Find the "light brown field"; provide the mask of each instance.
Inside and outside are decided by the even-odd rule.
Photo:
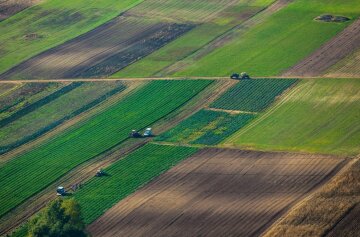
[[[346,57],[352,54],[352,52],[360,47],[360,19],[358,19],[339,34],[329,41],[322,46],[308,57],[303,60],[299,63],[291,68],[282,75],[286,76],[319,76],[324,74],[329,68],[337,63]],[[339,74],[339,73],[335,75],[338,77],[345,76],[349,76],[349,73]]]
[[[122,201],[109,210],[101,217],[87,228],[92,236],[219,236],[258,236],[294,203],[336,173],[345,163],[344,159],[329,156],[246,151],[227,149],[205,148],[196,154],[165,173],[137,192]]]
[[[21,11],[27,8],[40,2],[42,1],[40,0],[0,0],[0,21],[3,20],[4,20]]]

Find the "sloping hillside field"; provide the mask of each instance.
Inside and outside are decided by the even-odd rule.
[[[191,236],[195,233],[199,236],[256,236],[260,234],[297,200],[333,175],[344,163],[343,159],[325,156],[284,153],[274,153],[252,152],[223,149],[203,149],[190,158],[182,162],[110,209],[100,218],[91,224],[88,228],[92,236]]]
[[[356,79],[318,79],[314,80],[303,80],[291,91],[273,107],[260,116],[252,123],[240,131],[224,142],[225,145],[247,148],[265,150],[288,150],[327,153],[332,153],[342,155],[355,155],[359,153],[360,149],[359,145],[360,137],[360,80]]]
[[[33,149],[0,165],[0,185],[5,188],[0,189],[0,197],[2,201],[0,204],[0,216],[2,216],[21,203],[25,200],[43,189],[78,165],[106,151],[112,147],[126,140],[131,129],[141,129],[146,127],[180,107],[198,93],[209,85],[212,81],[201,80],[196,81],[157,81],[151,82],[137,90],[101,113],[91,118],[84,123],[76,125]]]

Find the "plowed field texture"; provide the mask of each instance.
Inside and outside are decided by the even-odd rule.
[[[82,1],[75,6],[66,1],[55,3],[44,3],[24,11],[16,16],[20,19],[10,18],[17,23],[11,22],[2,29],[4,36],[1,56],[4,63],[0,62],[0,73],[2,78],[39,78],[100,77],[108,76],[152,53],[165,45],[195,28],[197,31],[180,42],[172,49],[172,56],[167,53],[163,54],[172,61],[179,59],[210,41],[266,7],[274,0],[259,0],[245,1],[225,0],[220,2],[212,0],[186,1],[158,1],[150,0],[141,2],[139,1],[130,0],[120,3],[116,3],[110,12],[108,8],[112,2],[108,2],[104,5],[97,3],[88,4]],[[114,11],[120,12],[131,7],[133,7],[99,27],[99,23],[109,19]],[[22,26],[35,16],[41,16],[30,25]],[[98,11],[96,19],[88,18],[95,14],[87,12],[94,9]],[[73,12],[72,8],[78,8],[82,10]],[[152,64],[155,70],[162,69]],[[19,27],[17,31],[12,30],[14,26]],[[54,39],[62,33],[66,35]],[[80,27],[81,31],[74,31]],[[64,28],[68,32],[61,32]],[[48,17],[40,17],[44,15]]]
[[[274,153],[243,151],[227,149],[213,149],[205,148],[152,181],[135,193],[126,198],[114,206],[87,228],[92,236],[193,236],[195,232],[197,236],[258,236],[295,202],[332,176],[344,163],[344,159],[318,155],[306,155],[286,153]],[[104,184],[98,193],[107,192],[105,181],[93,181],[98,183],[103,182]],[[102,201],[100,198],[98,202],[94,202],[92,210],[96,212],[96,208]],[[163,157],[164,162],[171,157]],[[119,182],[118,187],[126,185]],[[107,179],[111,180],[111,176]]]
[[[26,152],[15,157],[10,160],[0,164],[0,184],[3,188],[0,189],[0,217],[7,213],[25,200],[48,186],[65,174],[82,163],[91,159],[128,139],[130,130],[133,129],[143,129],[170,113],[176,110],[208,86],[213,81],[202,80],[194,81],[190,80],[188,81],[156,81],[150,82],[129,94],[100,113],[81,123],[78,123],[68,129]]]
[[[252,123],[241,130],[228,139],[224,141],[225,145],[254,149],[267,150],[288,150],[325,153],[329,153],[341,155],[355,155],[359,153],[360,129],[360,80],[356,79],[319,79],[315,80],[303,80],[292,90],[285,96],[280,99],[275,105],[260,116],[257,117]]]

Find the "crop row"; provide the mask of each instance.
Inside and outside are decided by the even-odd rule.
[[[88,110],[94,107],[113,95],[123,91],[126,87],[122,84],[113,83],[109,84],[105,83],[86,83],[71,92],[64,95],[40,109],[36,110],[31,114],[15,121],[8,126],[2,129],[0,133],[0,137],[4,137],[0,143],[0,154],[5,153],[34,139],[53,129],[59,125],[83,112]]]
[[[148,126],[180,107],[194,96],[207,87],[212,81],[204,80],[195,80],[182,81],[153,81],[142,87],[115,104],[90,119],[86,122],[69,129],[28,152],[12,159],[4,164],[0,168],[0,199],[2,200],[0,204],[0,217],[30,197],[48,186],[75,167],[84,162],[108,150],[126,140],[131,129],[141,129]]]
[[[49,95],[48,95],[29,105],[17,111],[10,116],[0,120],[0,128],[1,128],[20,118],[33,111],[47,104],[65,94],[78,87],[82,85],[82,82],[74,82],[60,89],[55,91]]]
[[[176,142],[183,143],[198,144],[213,145],[217,144],[244,126],[256,116],[252,114],[230,114],[226,112],[207,110],[201,110],[179,124],[174,128],[160,135],[160,136],[154,139],[157,141]]]
[[[31,104],[47,96],[65,85],[61,83],[24,83],[22,84],[17,84],[9,90],[3,92],[0,96],[0,120],[2,120],[9,117],[13,114]],[[7,84],[3,84],[0,86],[9,85]]]
[[[255,112],[260,112],[268,106],[285,90],[294,84],[297,81],[294,79],[257,79],[255,80],[248,80],[240,81],[226,92],[218,99],[212,103],[210,107],[215,108],[230,110],[235,110]]]
[[[144,185],[154,178],[167,170],[179,162],[195,153],[198,149],[191,147],[170,146],[164,145],[148,144],[118,161],[105,170],[105,176],[101,177],[94,177],[77,192],[75,193],[75,197],[81,206],[85,222],[89,224],[99,217],[108,209],[127,196],[135,191],[140,187]]]

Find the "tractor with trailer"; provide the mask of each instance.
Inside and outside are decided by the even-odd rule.
[[[150,137],[154,136],[152,130],[152,128],[146,128],[143,134],[142,135],[139,131],[135,130],[132,130],[129,136],[132,138],[143,138]]]
[[[248,75],[246,72],[243,72],[239,74],[238,73],[234,73],[229,77],[232,79],[239,80],[243,80],[250,79],[249,73]]]

